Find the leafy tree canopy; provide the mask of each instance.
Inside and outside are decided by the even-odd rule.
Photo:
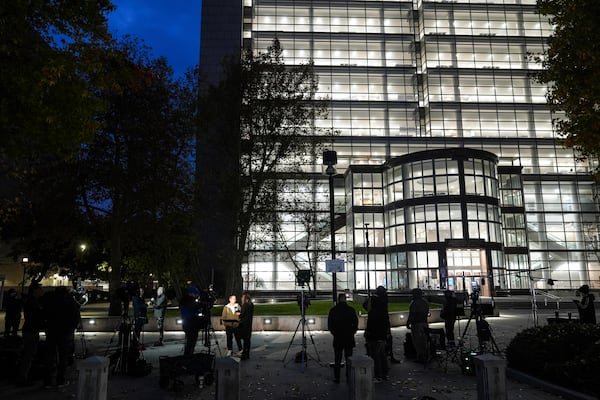
[[[93,116],[101,104],[93,95],[88,78],[95,75],[93,59],[97,57],[96,46],[110,38],[107,29],[106,14],[114,8],[110,1],[65,0],[61,1],[33,0],[13,0],[1,2],[0,10],[0,74],[3,78],[0,82],[0,157],[14,159],[34,156],[51,152],[67,157],[77,154],[80,143],[90,139],[98,125]]]

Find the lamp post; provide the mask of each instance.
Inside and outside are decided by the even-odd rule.
[[[29,258],[27,257],[22,257],[21,262],[22,262],[23,272],[22,280],[21,285],[21,296],[23,295],[24,291],[25,280],[26,270],[26,266],[29,262]]]
[[[331,256],[332,260],[336,260],[335,239],[335,233],[334,220],[335,216],[334,203],[334,183],[333,179],[336,172],[335,166],[337,163],[337,151],[327,150],[323,152],[323,164],[327,166],[325,173],[328,175],[329,185],[329,194],[330,222],[331,244]],[[336,272],[332,271],[332,282],[333,304],[337,305],[337,281]]]
[[[366,261],[367,281],[367,292],[369,299],[371,295],[370,288],[370,281],[369,260],[369,245],[370,245],[369,241],[368,228],[369,224],[368,223],[364,223],[365,232],[366,248]]]

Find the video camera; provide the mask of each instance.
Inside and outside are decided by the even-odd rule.
[[[313,274],[312,270],[308,269],[306,270],[298,270],[296,273],[296,278],[298,286],[304,287],[306,285],[310,283],[311,278]]]
[[[480,296],[480,288],[478,287],[473,287],[472,291],[470,295],[471,300],[473,304],[477,304],[478,301]]]
[[[207,290],[201,290],[199,296],[195,298],[195,312],[200,321],[200,328],[205,328],[209,326],[211,322],[211,310],[216,302],[217,297],[211,285]]]

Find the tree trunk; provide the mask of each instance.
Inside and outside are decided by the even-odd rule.
[[[122,286],[121,267],[121,248],[120,225],[114,222],[111,229],[111,269],[109,283],[109,299],[110,303],[108,312],[109,316],[121,316],[125,310],[123,310],[121,298],[119,295],[119,290]]]

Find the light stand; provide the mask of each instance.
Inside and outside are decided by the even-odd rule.
[[[323,152],[323,164],[327,165],[326,172],[328,176],[329,186],[330,230],[331,240],[331,256],[332,260],[336,260],[335,239],[335,233],[334,220],[335,216],[334,203],[334,182],[333,178],[336,173],[335,165],[337,164],[337,153],[334,151],[327,151]],[[337,279],[336,272],[332,271],[332,282],[333,304],[337,305]]]

